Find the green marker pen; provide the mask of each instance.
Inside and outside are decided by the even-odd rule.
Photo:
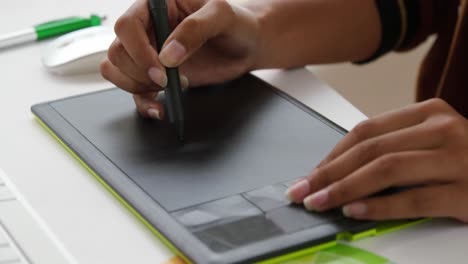
[[[89,18],[73,17],[52,21],[37,25],[31,28],[7,34],[0,37],[0,49],[17,45],[41,40],[62,35],[73,31],[93,26],[97,26],[101,24],[105,17],[100,17],[96,15],[91,15]]]

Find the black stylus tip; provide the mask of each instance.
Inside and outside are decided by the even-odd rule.
[[[184,142],[185,138],[184,133],[184,122],[180,120],[176,122],[176,127],[178,140],[181,142]]]
[[[180,143],[184,143],[185,141],[185,139],[183,135],[178,135],[178,139]]]

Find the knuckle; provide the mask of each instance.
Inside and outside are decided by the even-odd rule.
[[[314,182],[320,188],[322,188],[331,184],[332,182],[333,184],[333,180],[330,173],[329,172],[325,167],[321,168],[317,168],[317,171],[315,175],[312,175],[308,177],[309,182]]]
[[[366,161],[370,160],[377,156],[381,150],[382,145],[380,141],[378,140],[369,140],[359,144],[357,147],[357,155]]]
[[[137,108],[137,111],[141,113],[145,113],[146,109],[145,109],[143,101],[140,97],[141,96],[137,95],[134,94],[133,96],[134,102]]]
[[[182,22],[181,27],[183,29],[185,37],[180,38],[179,41],[183,42],[182,44],[190,50],[194,49],[206,41],[206,37],[205,34],[202,34],[203,20],[202,22],[199,18],[189,17]]]
[[[410,210],[412,210],[421,214],[421,213],[430,211],[433,209],[433,205],[438,201],[435,201],[433,195],[422,192],[417,195],[412,196],[408,201]]]
[[[102,76],[105,80],[111,81],[110,79],[110,75],[111,67],[110,62],[106,59],[100,63],[100,72]]]
[[[183,22],[183,26],[185,30],[191,34],[197,34],[200,30],[201,25],[201,21],[199,19],[192,17],[187,17]]]
[[[337,182],[331,188],[330,186],[329,195],[329,200],[332,205],[336,206],[349,201],[350,199],[351,192],[350,191],[343,183]]]
[[[139,94],[145,92],[146,90],[141,84],[135,81],[131,81],[129,85],[128,90],[132,92],[130,93]]]
[[[404,159],[399,155],[397,154],[388,154],[376,160],[376,167],[378,172],[378,176],[386,178],[390,177],[395,174],[393,173],[398,166],[400,166]]]
[[[420,104],[421,110],[426,113],[431,113],[439,111],[443,111],[447,110],[448,106],[446,102],[443,100],[439,98],[434,98],[430,99],[421,103]]]
[[[124,49],[122,44],[119,42],[114,41],[109,48],[108,53],[108,57],[109,61],[113,63],[114,65],[118,65],[119,59],[123,50]]]
[[[317,168],[321,168],[329,163],[330,161],[335,159],[336,157],[337,156],[333,153],[330,153],[327,157],[322,160],[316,167]]]
[[[446,105],[445,101],[440,98],[432,98],[427,101],[428,104],[436,108],[441,108],[446,106]]]
[[[450,168],[451,172],[435,175],[434,181],[447,184],[451,182],[460,180],[464,181],[468,180],[468,154],[466,146],[459,148],[448,148],[437,151],[437,161],[439,161],[441,165]]]
[[[438,119],[438,123],[435,128],[437,133],[441,134],[445,137],[454,138],[465,137],[466,134],[464,121],[457,117],[453,116],[446,116],[443,118]]]
[[[114,26],[114,31],[116,34],[118,36],[123,33],[131,22],[133,18],[129,15],[127,14],[123,14],[125,15],[120,16],[116,22]]]
[[[370,131],[372,131],[374,126],[372,122],[373,121],[366,120],[361,122],[352,129],[350,133],[352,135],[358,140],[360,141],[366,139],[370,133]]]
[[[392,214],[391,209],[392,211],[392,209],[386,201],[382,200],[378,201],[380,202],[372,202],[368,203],[367,212],[367,216],[374,219],[382,219],[386,218]]]
[[[228,1],[224,0],[215,0],[217,1],[213,1],[213,3],[217,11],[218,12],[224,15],[231,16],[235,15],[234,14],[234,11],[232,7],[229,3]]]

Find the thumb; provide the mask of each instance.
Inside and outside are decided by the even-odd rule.
[[[210,1],[200,9],[185,19],[176,27],[163,46],[159,56],[161,63],[167,67],[177,67],[190,57],[194,53],[208,40],[221,34],[229,29],[235,18],[235,13],[229,3],[225,0],[213,0],[215,1]]]

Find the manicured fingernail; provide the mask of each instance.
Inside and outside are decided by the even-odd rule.
[[[165,46],[159,56],[161,63],[165,65],[167,67],[174,67],[178,66],[186,54],[186,49],[181,43],[176,40],[172,40],[166,47]]]
[[[160,119],[160,115],[159,110],[152,108],[151,108],[147,110],[147,113],[151,118],[156,119]]]
[[[310,186],[307,180],[302,180],[292,185],[294,186],[290,187],[286,193],[286,195],[290,201],[295,202],[301,202],[308,193],[309,195],[310,187]]]
[[[321,210],[328,200],[329,196],[329,191],[328,189],[324,189],[322,190],[317,192],[309,196],[304,200],[304,204],[307,209],[313,211]]]
[[[181,75],[180,79],[181,81],[181,85],[183,89],[185,89],[189,87],[189,80],[186,76],[182,75]]]
[[[357,217],[362,216],[367,213],[368,208],[366,204],[357,202],[359,203],[353,203],[349,205],[344,206],[342,209],[343,215],[344,215],[351,218],[353,217]]]
[[[153,67],[148,70],[148,74],[151,80],[158,85],[164,88],[165,87],[167,86],[168,80],[166,74],[161,70],[155,67]]]

